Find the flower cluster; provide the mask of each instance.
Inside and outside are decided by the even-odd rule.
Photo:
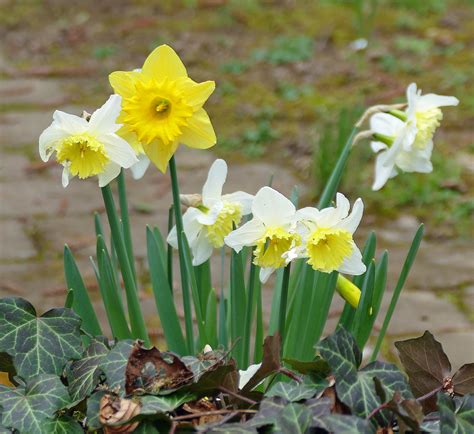
[[[370,127],[373,134],[372,149],[377,155],[375,169],[375,178],[372,188],[377,191],[384,186],[388,179],[397,175],[398,171],[428,173],[432,171],[431,155],[433,148],[433,136],[442,119],[443,115],[439,107],[448,106],[455,106],[460,102],[457,98],[450,96],[442,96],[434,94],[421,95],[421,90],[417,90],[416,83],[411,83],[407,89],[407,103],[405,111],[391,110],[386,113],[377,113],[370,118]]]
[[[269,187],[262,187],[255,196],[240,191],[222,196],[222,190],[227,174],[227,164],[218,158],[211,167],[201,195],[194,204],[188,208],[183,217],[184,230],[193,254],[193,265],[200,265],[211,257],[213,249],[226,245],[239,252],[245,247],[253,247],[253,263],[260,267],[260,281],[265,282],[274,270],[284,267],[294,259],[303,258],[316,270],[328,273],[334,271],[354,275],[364,274],[366,268],[362,261],[361,254],[353,239],[353,235],[361,220],[363,212],[363,204],[361,199],[356,200],[351,214],[349,201],[341,193],[337,193],[336,206],[320,210],[312,207],[306,207],[297,211],[293,203],[279,192]],[[176,226],[168,235],[168,243],[178,249]],[[235,230],[243,217],[251,213],[253,218]]]

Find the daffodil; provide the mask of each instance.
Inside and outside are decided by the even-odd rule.
[[[295,233],[296,223],[296,210],[292,202],[280,193],[269,187],[263,187],[256,195],[252,205],[253,219],[229,234],[224,240],[227,245],[238,252],[245,246],[255,246],[253,263],[260,267],[260,281],[265,282],[274,270],[285,266],[292,260],[287,254],[301,242],[299,234]]]
[[[350,204],[347,198],[339,192],[336,198],[336,207],[330,207],[320,210],[311,206],[297,211],[298,229],[303,240],[301,247],[296,248],[299,257],[307,258],[307,262],[315,270],[328,273],[335,271],[346,274],[355,275],[363,274],[366,270],[361,254],[353,239],[353,235],[361,220],[363,212],[363,203],[361,199],[357,199],[350,214]]]
[[[39,139],[39,151],[41,159],[46,162],[55,152],[56,161],[63,166],[62,183],[64,187],[68,186],[70,178],[77,176],[81,179],[98,176],[99,186],[103,187],[120,174],[121,168],[129,168],[138,161],[133,150],[127,142],[116,134],[120,126],[115,122],[121,108],[121,98],[117,95],[112,95],[105,104],[91,115],[89,121],[81,117],[60,111],[54,111],[52,124],[44,130]]]
[[[168,163],[180,143],[194,148],[205,149],[213,146],[216,142],[216,136],[209,117],[202,107],[215,88],[215,83],[211,81],[197,83],[188,77],[185,66],[172,48],[166,45],[160,45],[149,55],[141,69],[127,72],[121,71],[114,72],[108,77],[115,92],[122,96],[122,109],[119,119],[123,126],[119,133],[133,146],[137,154],[145,153],[150,160],[164,173]]]
[[[417,91],[416,84],[412,83],[407,87],[407,98],[408,104],[405,111],[395,110],[388,113],[377,113],[370,118],[370,127],[374,139],[371,143],[372,150],[377,154],[375,169],[375,178],[372,188],[377,191],[384,186],[388,179],[397,175],[399,170],[406,172],[428,173],[432,171],[431,157],[433,148],[433,137],[436,129],[440,124],[442,113],[439,107],[459,104],[458,98],[450,96],[442,96],[433,94],[421,95],[421,91]]]
[[[227,163],[221,159],[217,159],[210,168],[207,179],[203,187],[200,203],[188,208],[183,217],[183,227],[193,255],[193,265],[200,265],[209,259],[214,248],[221,248],[224,244],[224,239],[240,222],[242,217],[250,213],[254,196],[244,192],[240,191],[229,194],[222,195],[222,191],[227,175]],[[167,242],[175,248],[178,248],[178,243],[176,226],[168,234]]]

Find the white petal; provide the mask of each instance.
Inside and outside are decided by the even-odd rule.
[[[56,122],[54,122],[42,132],[39,138],[39,153],[42,160],[46,162],[54,151],[56,145],[63,139],[69,135],[66,131],[58,127]]]
[[[258,240],[264,235],[265,231],[265,227],[261,221],[254,218],[239,228],[233,231],[225,237],[224,241],[226,245],[238,252],[245,246],[251,246],[255,245],[257,240]]]
[[[362,201],[359,197],[354,204],[351,214],[341,222],[339,226],[344,229],[345,229],[353,234],[359,225],[363,215],[364,206]]]
[[[196,208],[191,207],[183,214],[183,228],[189,245],[193,244],[199,235],[199,233],[203,226],[199,223],[198,218],[202,213],[201,211]]]
[[[201,213],[197,216],[197,220],[203,225],[210,225],[214,224],[216,220],[224,205],[222,201],[219,200],[218,202],[215,202],[211,209],[206,213],[200,212]]]
[[[178,243],[176,226],[174,226],[169,233],[167,239],[167,243],[173,247],[173,248],[178,249]]]
[[[387,151],[378,154],[376,158],[375,169],[375,179],[373,184],[372,189],[376,191],[381,189],[385,184],[390,177],[393,169],[394,169],[394,164],[387,164]]]
[[[387,113],[375,113],[370,119],[370,128],[373,132],[385,135],[391,136],[395,136],[399,130],[403,125],[403,121],[396,117]]]
[[[65,131],[70,134],[82,133],[88,130],[89,124],[85,119],[75,115],[70,114],[57,110],[53,114],[53,119],[57,124],[57,126]]]
[[[131,170],[133,179],[137,180],[142,178],[150,164],[150,160],[148,158],[145,154],[139,154],[138,157],[138,162],[131,166],[130,169]]]
[[[103,187],[107,185],[114,179],[119,175],[121,169],[120,165],[116,164],[116,163],[112,161],[107,164],[107,165],[102,173],[98,174],[99,187]]]
[[[240,203],[242,210],[242,215],[246,215],[251,213],[251,207],[255,196],[242,191],[238,191],[233,193],[222,196],[222,200],[226,202],[235,203]]]
[[[246,370],[239,370],[239,389],[242,390],[245,386],[259,369],[260,369],[261,365],[261,363],[257,364],[250,365]]]
[[[209,242],[206,235],[205,231],[201,231],[198,237],[192,245],[190,246],[193,254],[193,258],[192,262],[194,266],[200,265],[207,261],[212,255],[213,247]]]
[[[277,191],[269,187],[262,187],[257,193],[252,205],[252,212],[254,216],[268,226],[273,226],[284,225],[294,220],[295,218],[296,209],[291,201]]]
[[[318,218],[315,223],[320,227],[324,227],[327,228],[332,227],[336,225],[341,221],[341,215],[338,209],[334,207],[328,207],[321,210],[320,211]]]
[[[407,103],[408,105],[406,111],[407,111],[407,115],[409,119],[414,115],[419,97],[419,93],[417,91],[417,87],[416,83],[411,83],[407,88],[406,93]]]
[[[117,131],[121,126],[115,122],[120,113],[121,109],[121,96],[116,94],[110,96],[108,100],[97,110],[92,114],[89,123],[89,130],[102,133],[113,133]]]
[[[432,164],[430,160],[433,146],[433,142],[431,140],[424,149],[414,149],[409,152],[403,152],[399,154],[396,161],[396,165],[402,170],[406,172],[412,172],[429,173],[433,170]]]
[[[275,269],[271,267],[264,267],[266,268],[261,268],[259,274],[259,278],[261,282],[262,283],[266,283],[270,276],[274,271]]]
[[[347,258],[346,258],[341,266],[338,270],[341,273],[353,275],[359,275],[363,274],[366,270],[366,266],[362,261],[362,256],[360,251],[354,243],[353,247],[353,251],[351,255]]]
[[[445,96],[434,94],[426,94],[419,98],[417,106],[417,110],[421,111],[428,110],[432,108],[447,106],[456,106],[459,104],[459,100],[455,97],[451,96]]]
[[[338,212],[340,220],[341,219],[345,218],[348,216],[350,208],[350,204],[349,200],[341,193],[339,191],[336,195],[336,208]]]
[[[70,176],[69,169],[69,165],[67,164],[63,166],[62,177],[62,185],[65,189],[69,184]]]
[[[205,206],[210,208],[216,200],[220,200],[222,193],[223,183],[224,185],[227,175],[227,165],[225,161],[221,159],[217,159],[212,165],[209,171],[207,179],[203,187],[202,194],[203,203]]]
[[[133,149],[126,141],[115,134],[106,134],[104,135],[99,135],[98,137],[101,142],[105,145],[108,155],[111,160],[119,165],[124,168],[129,168],[138,162],[138,160]]]
[[[379,152],[379,151],[387,149],[388,147],[385,143],[376,141],[372,141],[370,144],[372,151],[375,153]]]

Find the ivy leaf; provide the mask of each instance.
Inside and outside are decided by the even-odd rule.
[[[23,298],[9,297],[0,300],[0,351],[6,352],[12,356],[17,373],[21,378],[30,378],[39,374],[53,374],[60,375],[66,362],[71,359],[79,358],[81,345],[80,330],[81,319],[71,310],[64,308],[52,309],[37,318],[35,308]]]
[[[305,406],[311,411],[312,417],[312,427],[323,428],[326,426],[322,421],[324,417],[329,415],[331,412],[331,399],[323,397],[324,398],[316,398],[305,401]]]
[[[278,382],[264,395],[267,397],[280,397],[285,399],[291,402],[295,402],[312,398],[319,392],[323,390],[327,387],[327,383],[321,385],[309,384],[305,384],[299,383],[294,380],[287,382]]]
[[[51,420],[46,420],[43,424],[41,429],[43,434],[83,434],[84,432],[80,424],[71,417],[66,415],[64,415],[56,419]]]
[[[236,423],[231,424],[227,424],[210,429],[210,430],[206,431],[207,434],[218,434],[216,433],[223,434],[257,434],[257,430],[254,428],[248,427],[242,424]]]
[[[108,354],[109,350],[104,341],[94,338],[82,355],[81,359],[73,362],[68,366],[66,376],[67,376],[69,392],[73,401],[80,401],[88,396],[93,391],[97,384],[102,371],[99,367],[105,356]]]
[[[359,371],[357,369],[361,362],[361,354],[352,335],[343,328],[339,328],[334,334],[324,339],[316,347],[322,356],[328,363],[331,368],[336,380],[336,391],[339,399],[350,408],[355,416],[366,417],[383,402],[377,394],[374,383],[374,377],[378,378],[386,391],[392,396],[398,390],[403,399],[409,399],[413,397],[407,383],[405,376],[395,365],[378,361],[371,363]],[[383,423],[389,423],[383,412],[378,412],[377,418],[382,419]]]
[[[276,420],[276,431],[298,434],[305,434],[312,424],[312,413],[306,406],[302,404],[293,403],[285,406],[282,413],[280,413]]]
[[[100,409],[100,402],[102,398],[107,392],[103,390],[98,390],[91,395],[87,400],[87,410],[86,414],[87,418],[87,426],[90,431],[99,430],[102,426],[99,419]]]
[[[441,345],[428,330],[421,337],[395,342],[401,361],[409,377],[409,382],[415,397],[422,396],[443,385],[444,379],[450,376],[451,370],[451,364]],[[423,405],[425,412],[434,411],[436,408],[436,398],[434,395],[433,398],[424,400]]]
[[[57,411],[70,403],[70,398],[67,390],[58,376],[47,374],[43,374],[34,377],[29,380],[25,386],[19,386],[13,389],[0,384],[0,401],[3,408],[2,415],[2,425],[13,428],[21,432],[30,433],[41,433],[43,424]]]
[[[112,389],[118,388],[123,395],[125,391],[125,374],[130,353],[131,353],[134,343],[132,340],[124,340],[118,342],[107,355],[103,357],[99,365],[100,368],[106,376],[108,386]]]
[[[355,416],[343,415],[331,415],[323,419],[327,426],[328,431],[333,432],[340,434],[375,434],[376,429],[368,420],[360,418]]]
[[[441,392],[438,395],[437,402],[440,415],[440,434],[470,434],[474,432],[474,395],[467,395],[463,397],[458,408],[456,410],[454,401],[445,394]]]
[[[470,363],[462,366],[453,376],[452,380],[454,391],[457,394],[466,395],[464,394],[474,393],[474,363]]]
[[[188,402],[197,398],[196,395],[188,393],[181,393],[177,392],[170,395],[163,396],[145,395],[139,398],[140,404],[140,415],[154,415],[158,413],[164,413],[173,411],[184,403]]]

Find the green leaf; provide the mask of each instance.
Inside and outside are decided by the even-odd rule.
[[[287,405],[280,414],[276,421],[277,431],[279,429],[284,432],[295,434],[305,434],[312,424],[312,413],[305,405],[292,403],[294,404]]]
[[[108,388],[118,388],[120,393],[125,393],[125,374],[128,361],[131,352],[134,344],[132,340],[125,340],[123,341],[119,341],[115,346],[101,361],[99,366],[106,376]]]
[[[321,384],[319,388],[315,384],[310,384],[300,383],[294,380],[290,380],[292,381],[286,382],[280,381],[273,385],[270,390],[265,393],[265,397],[278,397],[286,399],[287,401],[294,402],[300,401],[312,398],[319,392],[323,390],[327,387],[327,383],[325,384]]]
[[[107,392],[103,390],[98,390],[91,395],[87,400],[87,407],[86,416],[87,426],[89,430],[99,430],[102,426],[99,420],[100,406],[100,400]]]
[[[146,230],[147,239],[148,261],[152,287],[156,305],[167,344],[170,350],[182,355],[187,353],[186,344],[182,331],[181,324],[177,313],[171,288],[170,288],[163,260],[163,256],[160,252],[159,244],[150,228],[148,226]]]
[[[56,412],[70,403],[70,398],[67,390],[57,375],[41,374],[30,378],[25,386],[19,386],[13,389],[0,384],[0,402],[3,409],[2,414],[2,423],[4,426],[16,429],[22,433],[42,433],[42,425]]]
[[[43,434],[83,434],[84,431],[79,423],[71,417],[66,415],[64,415],[58,418],[46,420],[42,425],[41,429]]]
[[[68,382],[68,388],[72,401],[79,401],[87,397],[95,388],[99,380],[102,371],[99,366],[110,350],[104,342],[95,338],[85,350],[80,360],[74,361],[69,365],[66,371],[66,375]]]
[[[231,424],[227,424],[212,428],[205,433],[210,434],[218,434],[216,433],[223,434],[257,434],[257,430],[255,428],[251,428],[239,423],[233,423]]]
[[[244,354],[243,349],[243,343],[241,338],[242,334],[242,323],[245,319],[245,315],[247,302],[242,257],[242,252],[237,253],[232,249],[231,258],[230,281],[230,311],[231,333],[231,343],[235,346],[232,352],[235,357],[240,368],[246,368],[243,365],[243,358]]]
[[[81,349],[80,326],[81,320],[71,309],[59,308],[50,310],[38,318],[34,307],[28,302],[21,298],[10,297],[0,299],[0,351],[6,352],[12,356],[16,370],[19,376],[26,379],[41,373],[60,375],[66,362],[71,359],[79,358]]]
[[[141,406],[140,411],[140,415],[154,415],[158,413],[162,413],[171,412],[185,403],[196,399],[196,395],[189,393],[182,393],[178,392],[170,395],[164,396],[145,395],[139,398]]]
[[[373,362],[358,372],[357,370],[361,362],[361,354],[351,334],[342,328],[339,328],[336,333],[326,338],[317,345],[317,349],[330,366],[335,377],[338,398],[349,407],[354,415],[365,417],[382,403],[376,392],[373,378],[377,377],[390,395],[399,390],[403,399],[412,398],[405,376],[395,365],[382,362]],[[379,412],[376,416],[387,422],[383,412]]]
[[[474,431],[474,395],[468,395],[464,396],[460,403],[459,407],[455,409],[454,401],[443,393],[441,391],[438,395],[438,400],[437,402],[440,415],[440,434],[472,434]]]
[[[343,415],[334,414],[329,416],[324,419],[329,431],[339,434],[375,434],[376,430],[374,426],[367,420],[355,416]]]
[[[352,331],[355,337],[357,343],[360,348],[363,348],[370,333],[371,329],[371,324],[370,319],[372,315],[372,303],[374,290],[375,274],[375,264],[373,259],[369,264],[361,290],[361,297],[354,316]]]
[[[102,335],[102,331],[93,307],[88,293],[72,253],[67,244],[64,248],[64,266],[66,283],[68,289],[73,289],[74,293],[72,308],[79,316],[82,320],[82,328],[90,334],[94,336],[98,335]]]

